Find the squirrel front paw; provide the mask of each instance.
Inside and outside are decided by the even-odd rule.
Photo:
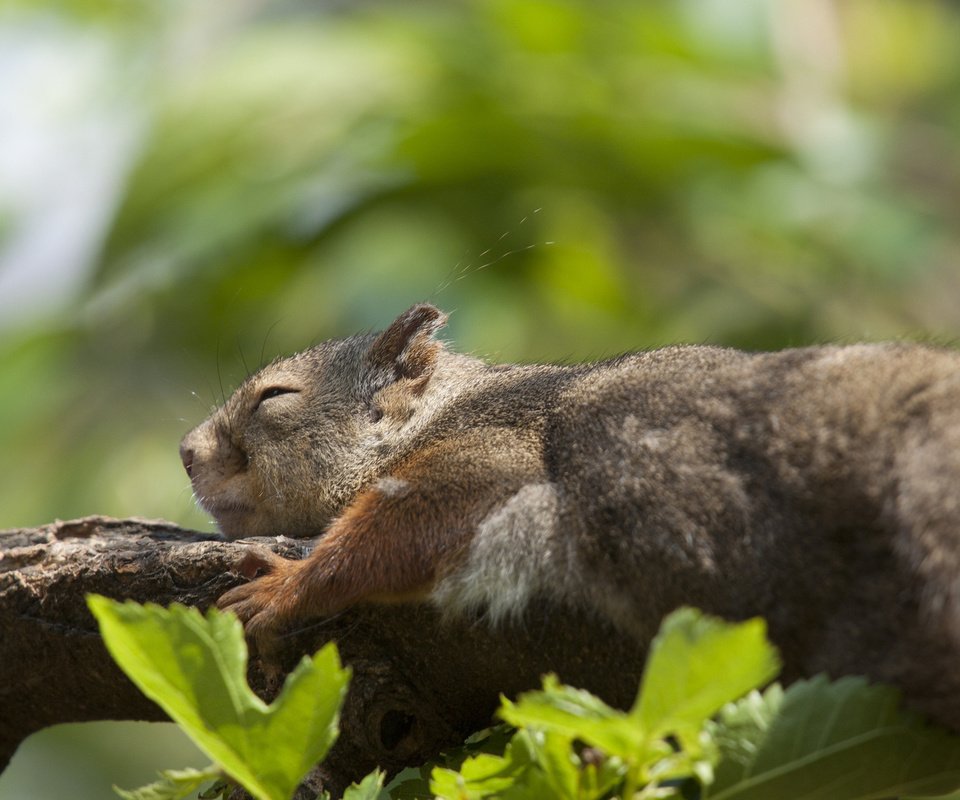
[[[256,643],[261,652],[268,648],[267,643],[275,641],[282,626],[296,615],[299,596],[297,585],[304,562],[285,559],[263,548],[249,548],[234,569],[251,580],[224,593],[217,601],[217,605],[221,610],[234,612],[244,625],[247,637]]]

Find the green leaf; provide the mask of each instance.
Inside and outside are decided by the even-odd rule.
[[[561,800],[592,800],[610,796],[610,792],[622,782],[627,770],[622,760],[617,757],[607,757],[595,751],[590,758],[599,759],[597,763],[585,763],[572,738],[555,732],[534,729],[518,731],[514,741],[515,747],[522,743],[530,751],[530,758],[537,766],[538,770],[530,770],[523,776],[522,787],[528,790],[524,797],[552,797]]]
[[[203,784],[221,778],[221,770],[216,765],[212,765],[203,770],[189,769],[160,771],[161,780],[134,790],[123,790],[117,787],[113,787],[116,794],[125,800],[179,800],[187,797],[200,788]]]
[[[98,621],[106,646],[116,662],[146,696],[156,702],[208,756],[259,800],[288,800],[305,773],[326,754],[336,737],[339,711],[349,678],[349,670],[341,668],[335,646],[329,644],[311,658],[306,656],[288,677],[278,697],[269,707],[246,685],[246,650],[241,623],[234,616],[211,609],[205,618],[195,609],[173,604],[168,610],[152,604],[120,603],[92,594],[87,603]]]
[[[555,675],[547,675],[544,679],[542,691],[529,692],[521,696],[515,704],[504,697],[498,716],[516,727],[531,727],[579,739],[592,746],[599,748],[609,755],[615,755],[634,761],[639,753],[646,753],[649,743],[638,725],[624,713],[612,708],[598,698],[588,692],[560,684]],[[670,748],[663,744],[664,753],[669,752]]]
[[[630,715],[646,731],[658,735],[677,734],[687,743],[722,706],[771,681],[780,670],[777,652],[766,639],[764,620],[754,619],[738,624],[727,623],[686,607],[669,615],[652,643],[639,694]]]
[[[431,796],[430,787],[430,774],[431,768],[427,766],[412,768],[406,768],[396,775],[386,788],[387,795],[393,800],[421,800],[421,798]]]
[[[204,791],[199,792],[197,796],[198,800],[217,800],[217,798],[227,798],[237,785],[232,781],[225,779],[219,779]]]
[[[503,755],[482,752],[464,759],[458,770],[435,766],[430,777],[430,795],[447,800],[479,800],[486,797],[503,797],[520,784],[532,767],[532,753],[530,745],[524,732],[520,732],[511,739]]]
[[[378,769],[370,773],[359,783],[351,784],[346,790],[343,796],[343,800],[376,800],[380,797],[385,775]]]
[[[917,716],[898,711],[899,694],[890,687],[868,685],[865,679],[848,677],[831,684],[823,676],[793,684],[785,693],[777,684],[761,695],[756,692],[724,709],[718,721],[710,724],[722,755],[713,784],[704,789],[703,800],[758,800],[775,797],[779,800],[876,800],[907,795],[928,797],[946,794],[960,787],[960,739],[923,723]]]
[[[467,759],[462,764],[459,772],[441,767],[435,767],[431,775],[430,788],[432,795],[440,798],[470,800],[483,798],[499,794],[512,786],[522,769],[511,762],[509,758],[487,754],[481,754]]]
[[[445,768],[456,773],[466,759],[482,753],[500,756],[505,756],[509,747],[516,742],[514,730],[505,724],[498,724],[492,727],[480,730],[473,734],[461,745],[444,752],[435,761],[422,766],[401,770],[389,783],[383,792],[393,800],[420,800],[425,797],[431,797],[430,782],[433,769],[437,767]],[[510,758],[515,760],[524,759],[529,762],[529,755],[511,751]]]
[[[567,800],[577,800],[580,796],[580,771],[581,763],[573,749],[573,738],[550,731],[528,731],[517,735],[526,734],[529,745],[539,766],[543,771],[545,779],[555,797]]]
[[[515,703],[504,699],[499,715],[514,726],[538,729],[598,748],[607,756],[623,760],[627,783],[656,783],[696,775],[702,783],[710,783],[717,752],[708,732],[704,730],[705,722],[725,704],[773,678],[779,667],[775,649],[765,639],[765,625],[760,619],[734,625],[704,615],[692,609],[682,609],[667,618],[652,645],[638,699],[630,713],[616,711],[588,692],[561,685],[555,676],[546,676],[543,691],[525,694]],[[560,796],[565,796],[570,784],[559,764],[540,759]],[[679,751],[666,740],[671,735],[681,744]],[[612,779],[608,769],[601,782],[605,785]],[[587,791],[587,785],[580,781],[577,792]]]

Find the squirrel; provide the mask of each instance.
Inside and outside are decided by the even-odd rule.
[[[759,354],[711,346],[673,346],[580,365],[493,365],[451,349],[436,338],[448,317],[430,304],[419,304],[402,314],[385,331],[332,340],[269,365],[246,379],[220,409],[184,437],[179,451],[197,498],[228,538],[276,535],[319,537],[310,555],[299,561],[253,551],[242,571],[254,579],[223,594],[217,605],[237,613],[252,638],[362,603],[431,602],[448,615],[476,614],[502,625],[521,618],[533,597],[595,614],[629,637],[649,643],[665,614],[685,604],[734,621],[762,615],[785,663],[785,680],[818,673],[864,675],[901,686],[913,706],[960,731],[960,378],[960,353],[903,343],[812,347]]]

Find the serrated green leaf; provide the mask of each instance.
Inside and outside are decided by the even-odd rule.
[[[329,644],[312,657],[305,657],[287,678],[280,694],[269,707],[246,684],[247,653],[241,624],[234,616],[211,609],[204,618],[196,609],[175,605],[167,609],[152,604],[120,603],[91,594],[87,602],[99,624],[106,646],[117,663],[146,696],[156,702],[208,756],[259,800],[288,800],[305,773],[326,754],[336,737],[339,711],[349,678],[349,670],[341,668],[336,648]]]
[[[531,731],[527,733],[529,745],[533,752],[534,758],[541,768],[552,795],[567,800],[575,800],[580,797],[580,761],[574,753],[572,738],[550,731]]]
[[[685,608],[668,615],[652,644],[639,694],[629,716],[645,730],[653,734],[696,735],[706,721],[726,704],[765,684],[776,676],[780,667],[777,652],[767,640],[765,622],[758,618],[734,625],[706,615],[694,609]]]
[[[917,716],[899,711],[899,694],[890,687],[869,685],[863,678],[844,678],[832,684],[822,677],[796,683],[785,691],[775,684],[762,695],[755,693],[724,709],[718,721],[710,724],[722,755],[713,784],[704,788],[703,800],[758,800],[775,797],[779,800],[876,800],[907,795],[928,797],[946,794],[960,787],[960,739],[923,723]]]
[[[475,800],[499,794],[512,785],[521,770],[507,758],[488,754],[480,754],[464,760],[459,772],[440,767],[435,768],[431,775],[430,788],[433,795],[450,800]]]
[[[555,784],[550,782],[545,772],[539,769],[529,769],[516,777],[514,783],[496,796],[496,800],[530,800],[534,798],[538,800],[563,800],[567,796],[557,793]],[[588,800],[584,796],[581,800]]]
[[[351,784],[346,790],[343,795],[343,800],[377,800],[381,795],[385,774],[377,768],[358,783]]]
[[[221,770],[214,764],[202,770],[190,769],[160,771],[160,780],[134,790],[124,790],[117,787],[113,787],[116,794],[124,800],[181,800],[198,790],[203,784],[221,777]]]
[[[435,766],[430,777],[430,795],[447,800],[477,800],[488,797],[505,797],[510,795],[511,790],[520,785],[532,766],[532,748],[525,732],[515,734],[507,746],[503,756],[482,752],[464,759],[458,770]]]
[[[560,685],[555,676],[546,676],[543,691],[525,694],[515,703],[503,700],[500,716],[513,725],[541,730],[599,748],[607,757],[622,760],[622,774],[628,785],[658,784],[695,775],[703,783],[710,783],[718,753],[704,724],[723,704],[771,678],[778,668],[776,652],[765,640],[762,620],[732,625],[686,608],[668,617],[651,649],[641,692],[632,710],[627,714],[611,708],[590,693]],[[553,789],[558,796],[567,796],[569,782],[548,771],[548,779],[557,777]],[[583,770],[578,770],[578,794],[591,791]],[[602,777],[593,776],[606,789],[614,778],[608,769]],[[680,746],[679,750],[666,739],[671,736]]]
[[[521,696],[516,703],[504,698],[498,715],[507,722],[518,727],[532,727],[580,740],[605,752],[632,761],[647,753],[650,744],[639,726],[622,712],[612,708],[598,698],[588,692],[560,684],[555,675],[547,675],[544,679],[542,691],[529,692]],[[670,749],[663,745],[665,753]]]

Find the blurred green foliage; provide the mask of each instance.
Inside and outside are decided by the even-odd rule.
[[[203,4],[149,2],[101,4],[24,3],[4,19],[14,28],[43,13],[67,29],[106,41],[116,70],[104,90],[142,121],[99,248],[77,292],[52,313],[24,316],[4,329],[0,365],[6,390],[0,398],[0,506],[6,527],[86,513],[145,514],[201,525],[176,459],[177,437],[261,360],[327,337],[383,325],[412,301],[428,299],[454,311],[449,334],[458,346],[500,359],[585,359],[679,340],[764,348],[838,339],[927,336],[950,340],[960,327],[957,217],[960,120],[960,18],[951,5],[932,2],[657,2],[552,0]]]
[[[960,47],[960,10],[935,0],[663,0],[514,0],[190,3],[185,0],[10,0],[0,17],[0,35],[97,42],[110,66],[96,96],[76,100],[95,114],[108,102],[135,122],[115,192],[106,199],[95,254],[76,263],[77,286],[53,307],[0,317],[0,528],[92,513],[159,516],[210,529],[194,506],[177,455],[177,439],[259,362],[324,338],[382,326],[411,303],[426,298],[453,312],[448,336],[458,347],[500,360],[586,359],[683,340],[769,349],[820,341],[912,337],[951,342],[960,330]],[[0,184],[0,256],[22,223]],[[0,82],[18,75],[0,61]]]

